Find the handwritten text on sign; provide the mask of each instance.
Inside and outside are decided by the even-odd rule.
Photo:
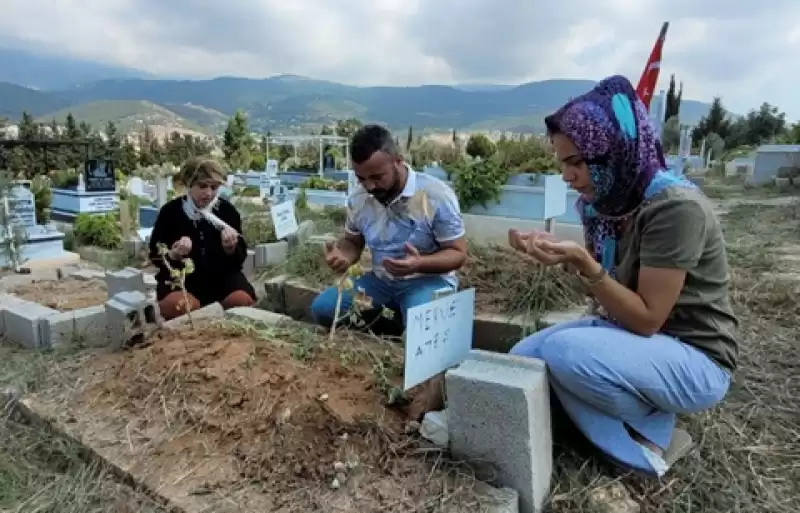
[[[475,293],[475,289],[468,289],[409,309],[407,314],[405,344],[404,390],[409,389],[464,361],[468,355],[472,345]]]
[[[276,238],[279,240],[284,238],[297,232],[298,228],[293,201],[287,201],[271,207],[271,216],[275,230]]]

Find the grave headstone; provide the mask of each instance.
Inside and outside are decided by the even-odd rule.
[[[159,208],[166,204],[168,200],[168,186],[167,182],[170,180],[165,176],[161,175],[157,177],[155,186],[156,190],[156,203]]]
[[[270,178],[276,178],[278,175],[278,161],[273,159],[269,159],[266,163],[264,172]]]
[[[298,232],[298,227],[293,201],[285,201],[272,206],[270,211],[277,239],[283,239]]]
[[[475,293],[475,289],[467,289],[409,309],[406,317],[404,391],[427,380],[464,361],[468,356],[472,346]]]
[[[27,188],[18,184],[10,189],[8,197],[8,213],[10,222],[16,227],[27,230],[37,225],[34,194]]]
[[[144,185],[144,181],[139,177],[130,177],[128,184],[128,190],[130,194],[140,197],[146,196]]]
[[[560,175],[548,175],[544,177],[544,207],[543,218],[545,222],[545,231],[552,233],[555,228],[555,218],[562,215],[566,212],[567,185]]]
[[[92,159],[86,162],[84,173],[85,191],[90,192],[110,192],[116,190],[116,180],[113,161],[109,161],[100,159]]]

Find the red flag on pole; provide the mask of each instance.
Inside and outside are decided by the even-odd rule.
[[[670,22],[664,22],[658,38],[653,48],[636,90],[637,94],[649,111],[650,104],[654,91],[657,86],[662,56],[662,51],[668,28]]]

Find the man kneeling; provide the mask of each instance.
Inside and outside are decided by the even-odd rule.
[[[456,196],[445,183],[432,176],[416,172],[405,163],[389,131],[378,125],[366,125],[353,136],[351,155],[355,172],[360,184],[348,198],[345,234],[343,238],[326,246],[326,262],[335,272],[343,273],[354,263],[359,261],[365,245],[370,248],[373,269],[355,280],[353,291],[363,290],[376,310],[385,307],[402,312],[404,322],[409,308],[432,301],[438,291],[455,291],[457,284],[456,272],[466,261],[465,229]],[[317,322],[326,326],[333,325],[338,292],[336,287],[331,287],[321,293],[312,304],[312,313]],[[343,315],[352,305],[352,293],[344,292],[340,311]]]

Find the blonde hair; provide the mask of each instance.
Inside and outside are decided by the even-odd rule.
[[[192,157],[183,164],[180,170],[173,178],[173,186],[183,188],[191,188],[195,183],[206,181],[211,181],[221,183],[226,183],[226,174],[220,163],[213,159],[208,157]]]

